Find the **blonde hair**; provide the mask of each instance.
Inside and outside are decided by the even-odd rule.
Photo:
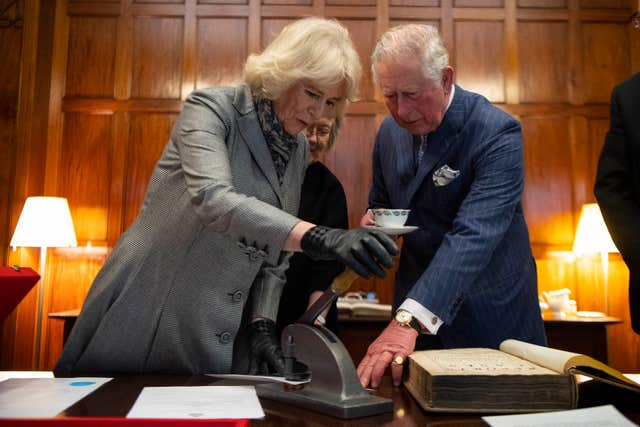
[[[374,78],[377,82],[376,64],[386,59],[400,59],[406,57],[417,57],[422,59],[422,68],[424,76],[437,83],[441,81],[444,68],[449,65],[449,59],[448,52],[436,28],[430,25],[418,24],[407,24],[389,28],[379,39],[371,56],[371,67]]]
[[[249,55],[244,70],[244,80],[249,86],[253,95],[259,98],[277,99],[290,87],[303,80],[307,80],[325,85],[334,85],[343,84],[345,100],[340,101],[337,106],[337,116],[343,116],[346,100],[356,100],[362,70],[358,55],[347,30],[336,21],[314,17],[298,20],[286,26],[273,42],[269,44],[262,53]]]

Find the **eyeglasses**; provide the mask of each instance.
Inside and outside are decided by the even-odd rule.
[[[331,131],[331,126],[321,125],[319,126],[311,126],[306,129],[306,137],[310,137],[315,135],[319,137],[326,137],[330,135]]]

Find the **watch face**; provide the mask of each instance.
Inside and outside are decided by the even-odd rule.
[[[409,324],[409,323],[412,319],[412,314],[407,311],[398,311],[396,314],[395,318],[399,323],[404,324]]]

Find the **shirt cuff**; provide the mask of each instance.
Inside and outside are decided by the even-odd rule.
[[[426,333],[436,335],[440,327],[444,323],[441,319],[416,301],[408,297],[401,305],[399,309],[408,311],[419,321]]]

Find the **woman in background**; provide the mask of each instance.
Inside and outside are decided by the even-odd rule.
[[[305,130],[310,147],[310,162],[304,178],[298,215],[301,219],[312,223],[333,228],[348,229],[348,213],[345,192],[340,182],[335,176],[322,162],[327,152],[334,145],[341,119],[323,118]],[[303,253],[296,253],[291,257],[289,269],[286,274],[286,284],[284,288],[277,321],[278,334],[280,335],[283,328],[297,320],[322,294],[331,284],[334,278],[344,270],[343,264],[336,261],[315,261]],[[328,328],[337,333],[337,311],[335,302],[322,315],[319,323],[325,323]]]
[[[197,90],[187,98],[162,155],[153,172],[140,213],[130,228],[123,234],[94,281],[54,371],[61,376],[94,373],[274,373],[284,374],[284,365],[274,323],[291,251],[302,251],[317,259],[340,260],[362,276],[384,275],[383,267],[390,267],[397,248],[389,237],[367,229],[341,230],[318,226],[294,217],[298,210],[300,191],[310,151],[302,131],[322,116],[342,117],[347,100],[355,98],[362,67],[347,30],[334,21],[310,17],[288,25],[261,54],[249,56],[245,68],[245,85]]]

